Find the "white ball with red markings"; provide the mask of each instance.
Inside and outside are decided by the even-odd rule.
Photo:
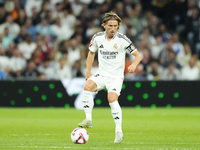
[[[89,137],[89,135],[86,129],[82,128],[77,128],[73,130],[71,134],[71,138],[72,142],[76,143],[77,144],[84,144],[88,141]]]

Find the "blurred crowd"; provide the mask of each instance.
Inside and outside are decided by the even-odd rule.
[[[128,73],[128,67],[135,58],[128,53],[126,54],[125,67],[125,80],[200,80],[200,20],[199,16],[200,0],[0,0],[0,80],[9,80],[12,78],[19,80],[58,80],[68,78],[85,77],[87,55],[89,42],[94,34],[104,30],[101,25],[104,13],[111,11],[115,12],[123,19],[119,31],[131,39],[134,44],[142,55],[143,59],[134,73]],[[96,56],[92,68],[92,73],[98,70],[98,57]]]

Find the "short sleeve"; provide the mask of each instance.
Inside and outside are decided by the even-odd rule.
[[[92,39],[90,42],[89,46],[89,50],[93,52],[96,52],[98,48],[96,42],[95,37],[94,39],[94,35]]]

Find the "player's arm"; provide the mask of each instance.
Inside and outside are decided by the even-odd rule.
[[[138,51],[139,50],[136,50],[131,54],[135,56],[135,58],[131,65],[128,67],[128,71],[131,73],[133,73],[137,66],[140,62],[142,60],[142,56],[141,55]]]
[[[87,58],[87,65],[86,76],[86,80],[90,77],[92,76],[91,70],[95,55],[95,52],[93,52],[89,50]]]

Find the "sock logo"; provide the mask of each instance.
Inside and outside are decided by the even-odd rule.
[[[95,77],[98,77],[99,75],[100,74],[96,74]]]
[[[113,115],[117,115],[118,113],[117,111],[116,113],[112,113]]]
[[[87,105],[85,105],[84,108],[89,108],[89,106]]]
[[[113,118],[116,120],[120,118],[118,117]]]
[[[111,89],[114,91],[116,91],[116,88],[113,88],[115,89]]]

